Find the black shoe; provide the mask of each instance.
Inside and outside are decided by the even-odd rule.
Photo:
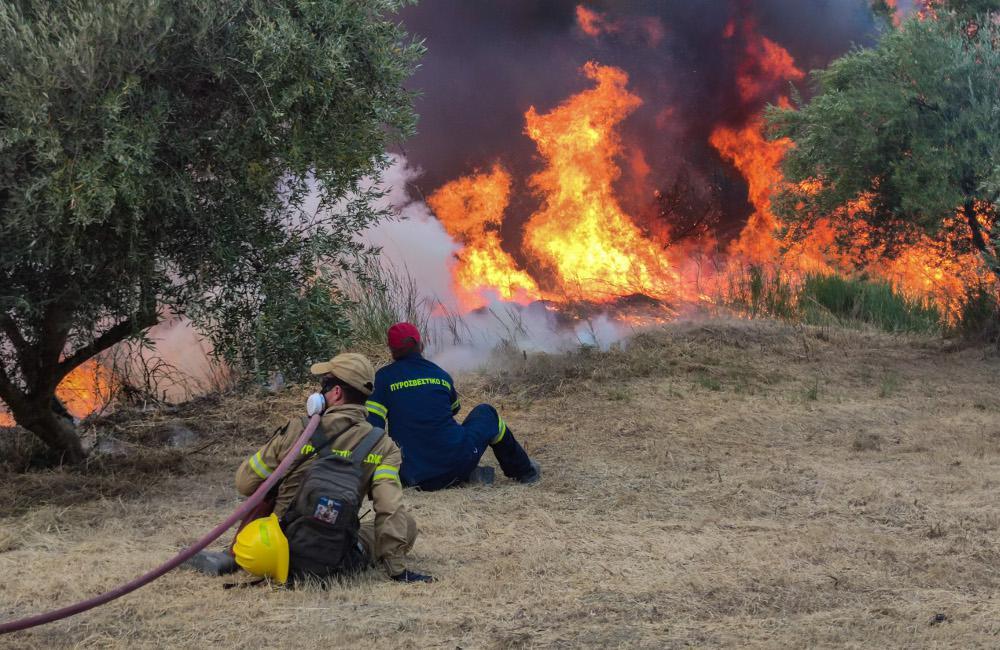
[[[233,555],[227,552],[201,551],[181,566],[212,576],[228,575],[236,572],[239,568]]]
[[[539,482],[541,475],[540,465],[534,459],[529,459],[530,467],[530,471],[526,474],[516,479],[519,482],[523,484],[533,484]]]
[[[478,466],[470,474],[466,481],[468,484],[475,485],[481,485],[488,486],[493,484],[495,479],[495,470],[493,467],[483,466]]]

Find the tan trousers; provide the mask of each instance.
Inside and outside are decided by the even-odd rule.
[[[377,561],[374,519],[372,518],[361,522],[359,530],[359,540],[363,546],[367,556],[374,565]],[[410,552],[415,542],[418,535],[418,529],[416,521],[408,511],[405,514],[407,526],[406,533],[406,544],[402,551],[404,555]]]

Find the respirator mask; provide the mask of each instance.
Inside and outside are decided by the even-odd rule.
[[[313,393],[308,397],[306,406],[307,414],[310,418],[314,415],[321,414],[326,410],[326,403],[324,395],[331,390],[337,385],[336,379],[332,377],[325,377],[322,381],[320,392]]]

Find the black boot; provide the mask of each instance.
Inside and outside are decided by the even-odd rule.
[[[467,483],[471,485],[481,485],[488,486],[493,484],[495,479],[495,470],[493,467],[483,466],[479,466],[474,469],[466,480]]]
[[[236,572],[239,568],[234,556],[228,552],[201,551],[181,566],[212,576],[218,576],[231,574]]]
[[[490,446],[503,472],[506,476],[515,480],[521,481],[534,473],[531,460],[524,449],[517,441],[508,426],[500,441]]]
[[[541,476],[541,472],[539,464],[534,459],[529,459],[531,470],[528,474],[522,476],[514,479],[523,484],[533,484],[539,481]]]

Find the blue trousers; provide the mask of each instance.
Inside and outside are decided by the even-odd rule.
[[[516,479],[529,474],[531,470],[529,457],[493,406],[486,404],[479,404],[469,412],[461,426],[465,431],[470,445],[470,453],[460,464],[447,473],[418,483],[416,487],[425,491],[432,491],[460,485],[468,481],[469,476],[476,468],[487,447],[491,448],[504,475]]]

